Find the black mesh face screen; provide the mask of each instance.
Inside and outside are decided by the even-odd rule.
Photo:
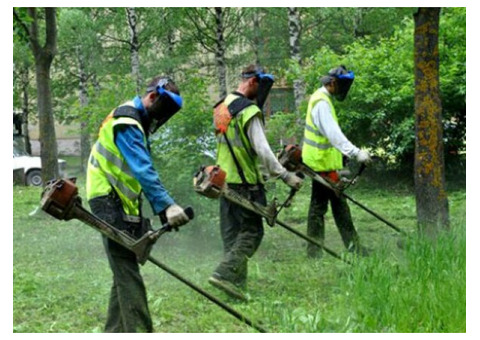
[[[150,125],[149,129],[150,135],[156,132],[160,126],[164,125],[173,115],[179,111],[181,107],[166,93],[162,93],[164,94],[159,95],[155,101],[150,107],[147,111],[152,118],[152,121]]]
[[[259,84],[256,101],[257,101],[257,106],[262,110],[263,110],[263,106],[265,103],[271,88],[273,85],[274,81],[268,77],[264,77],[259,79]]]
[[[340,79],[336,78],[337,86],[337,90],[334,96],[338,101],[344,101],[346,97],[353,82],[353,79]]]

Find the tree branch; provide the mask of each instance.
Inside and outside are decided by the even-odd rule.
[[[207,24],[203,17],[196,9],[191,9],[196,12],[196,18],[192,17],[188,10],[185,12],[190,21],[192,22],[195,27],[198,34],[199,35],[196,35],[198,40],[204,41],[204,39],[202,39],[202,36],[210,40],[214,43],[216,42],[216,39],[205,32],[206,31],[211,30],[209,31],[214,32],[216,31]],[[201,28],[198,23],[198,19],[200,19],[205,27],[205,29]],[[201,43],[206,45],[206,42]]]
[[[131,47],[133,46],[130,41],[114,37],[111,36],[106,34],[101,34],[101,36],[109,39],[113,41],[115,41],[127,44]]]
[[[17,23],[18,23],[25,33],[28,40],[30,34],[29,29],[23,20],[21,19],[20,18],[17,12],[14,7],[13,11],[14,19]]]
[[[28,14],[33,20],[30,27],[28,36],[30,42],[32,46],[33,53],[35,54],[39,53],[40,49],[40,46],[38,40],[38,30],[37,21],[36,8],[28,8],[27,11]]]

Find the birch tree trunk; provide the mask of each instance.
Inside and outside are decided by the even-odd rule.
[[[414,40],[415,76],[415,115],[416,119],[415,164],[415,185],[417,216],[419,231],[430,237],[435,237],[439,230],[449,228],[449,222],[448,201],[445,186],[445,174],[442,119],[442,107],[439,92],[439,67],[438,36],[440,8],[420,8],[414,16],[415,24]]]
[[[260,35],[260,30],[259,15],[257,11],[256,10],[253,14],[253,19],[254,37],[253,39],[255,48],[254,49],[255,59],[256,65],[262,65],[261,62],[260,56],[263,55],[263,40],[261,36]]]
[[[223,11],[222,7],[215,7],[216,38],[215,60],[217,67],[220,96],[221,98],[227,95],[226,75],[225,54],[224,26]]]
[[[295,63],[299,70],[302,63],[300,49],[301,23],[299,12],[297,7],[288,7],[288,22],[289,34],[290,56]],[[303,79],[299,78],[293,81],[294,92],[295,106],[298,115],[299,107],[305,96],[304,89],[305,88]]]
[[[136,90],[138,94],[140,94],[143,86],[143,83],[140,71],[140,67],[139,52],[140,46],[137,29],[137,18],[135,8],[131,7],[126,8],[127,23],[128,23],[130,34],[130,42],[129,40],[130,48],[131,66],[131,70],[132,76],[136,83]]]

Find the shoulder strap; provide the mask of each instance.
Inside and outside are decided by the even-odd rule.
[[[220,99],[213,107],[214,108],[215,108],[219,105],[224,102],[226,97],[224,97]]]
[[[229,140],[226,134],[223,134],[229,150],[233,159],[239,175],[244,185],[247,185],[248,183],[245,176],[242,168],[236,156]]]
[[[240,112],[246,108],[252,105],[256,105],[252,101],[247,98],[240,96],[232,101],[228,106],[228,109],[231,115],[234,117]]]
[[[125,117],[131,118],[137,121],[141,124],[141,117],[139,111],[135,108],[131,106],[125,105],[124,106],[120,106],[115,109],[113,116],[114,118]]]

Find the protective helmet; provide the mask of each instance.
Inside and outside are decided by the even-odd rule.
[[[244,79],[248,79],[253,77],[257,78],[259,84],[256,101],[258,107],[262,110],[271,88],[274,82],[274,75],[265,73],[263,68],[257,66],[254,71],[248,72],[242,72],[241,77]]]
[[[170,83],[174,85],[174,82],[170,78],[166,77],[164,78],[160,78],[158,82],[155,86],[151,86],[147,88],[147,94],[154,91],[158,94],[155,100],[147,110],[149,116],[150,122],[148,130],[152,134],[156,132],[160,126],[164,124],[176,113],[182,108],[183,100],[180,95],[166,89],[166,86]]]
[[[329,83],[335,78],[337,86],[337,90],[333,95],[337,100],[342,101],[345,99],[353,82],[355,77],[353,71],[348,71],[344,65],[340,65],[339,67],[331,69],[328,73],[328,75],[321,78],[321,80],[324,85]]]

